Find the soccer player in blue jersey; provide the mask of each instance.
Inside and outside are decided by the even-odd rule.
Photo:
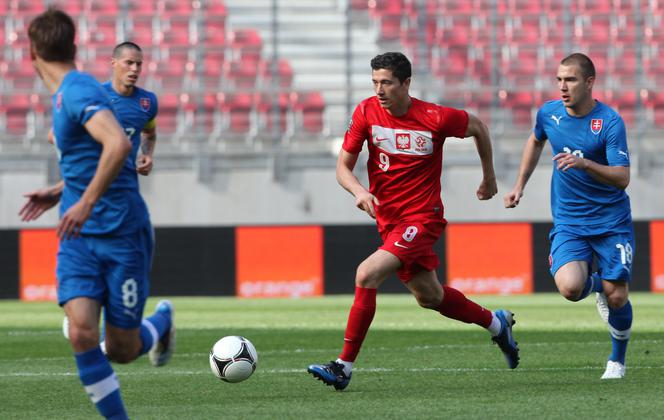
[[[61,203],[57,233],[60,240],[57,259],[58,300],[69,320],[69,336],[81,381],[89,397],[103,417],[115,419],[128,418],[120,393],[119,382],[109,362],[128,363],[150,350],[158,364],[164,363],[171,357],[175,342],[172,305],[167,301],[160,302],[155,313],[148,318],[141,320],[149,286],[149,271],[152,254],[153,236],[147,208],[139,193],[136,171],[127,158],[131,152],[131,144],[117,120],[109,97],[102,86],[91,76],[77,71],[74,64],[76,50],[74,23],[68,15],[51,7],[32,21],[28,31],[31,55],[35,69],[53,96],[53,138],[57,149],[62,181],[55,186],[26,194],[27,202],[18,213],[24,221],[34,220],[57,203]],[[106,357],[99,347],[99,321],[102,308],[105,312]]]
[[[554,165],[551,186],[551,204],[554,226],[549,236],[551,244],[550,269],[558,289],[565,298],[572,301],[580,301],[593,292],[597,293],[598,310],[608,326],[612,342],[612,350],[602,379],[617,379],[625,376],[625,356],[632,325],[632,309],[628,296],[628,284],[630,280],[635,246],[629,198],[625,191],[630,181],[630,164],[625,125],[619,114],[604,103],[593,99],[592,90],[595,80],[595,68],[590,58],[583,54],[574,53],[561,60],[557,73],[557,78],[561,99],[545,103],[538,112],[535,127],[524,148],[518,177],[513,190],[504,197],[505,208],[513,208],[519,204],[526,184],[536,166],[546,141],[551,143]],[[595,260],[598,271],[591,272]]]
[[[133,42],[123,42],[114,48],[112,60],[113,73],[112,79],[103,84],[110,97],[118,118],[132,143],[132,151],[130,155],[130,161],[136,163],[136,171],[142,175],[149,175],[153,165],[153,155],[156,143],[156,116],[159,109],[156,94],[135,86],[142,71],[143,58],[141,48]]]

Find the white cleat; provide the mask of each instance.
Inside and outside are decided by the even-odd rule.
[[[620,362],[608,360],[607,364],[606,369],[604,373],[601,378],[602,380],[607,379],[623,379],[625,375],[626,369],[625,365],[621,364]]]
[[[608,325],[609,311],[607,300],[605,293],[601,292],[596,292],[596,304],[597,310],[601,319]]]
[[[174,309],[172,303],[168,300],[160,300],[156,306],[156,311],[168,314],[171,321],[170,329],[165,332],[159,340],[148,353],[151,362],[153,366],[163,366],[169,361],[173,354],[175,347],[176,339],[174,317]]]

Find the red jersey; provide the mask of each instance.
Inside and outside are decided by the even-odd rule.
[[[393,224],[415,215],[443,219],[443,206],[441,196],[442,151],[444,140],[448,137],[465,137],[468,124],[468,115],[465,111],[441,106],[411,98],[412,103],[406,114],[400,117],[394,117],[380,106],[376,96],[363,100],[355,109],[342,146],[345,151],[354,154],[361,152],[364,141],[368,140],[369,159],[367,164],[370,186],[369,190],[378,200],[380,205],[376,206],[376,217],[379,225]]]

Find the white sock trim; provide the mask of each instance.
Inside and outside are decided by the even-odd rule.
[[[151,335],[153,339],[153,343],[152,344],[151,349],[155,347],[157,344],[159,340],[159,336],[155,327],[149,320],[145,319],[142,320],[142,325],[146,327]]]
[[[609,323],[608,328],[610,333],[612,337],[618,340],[627,340],[630,338],[631,334],[631,328],[621,331],[616,329],[612,326]]]
[[[346,375],[350,375],[353,366],[353,362],[351,362],[345,361],[339,358],[335,361],[338,363],[342,364],[344,367],[344,372]]]
[[[496,313],[492,312],[492,319],[491,323],[486,329],[490,332],[492,336],[496,336],[501,333],[500,332],[502,327],[502,325],[499,319],[495,314]]]
[[[102,400],[116,390],[119,389],[119,382],[114,372],[111,375],[104,379],[92,385],[84,386],[84,388],[90,399],[94,404]]]

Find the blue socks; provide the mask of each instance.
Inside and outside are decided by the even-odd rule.
[[[578,299],[575,301],[579,301],[585,299],[590,293],[597,292],[602,292],[603,290],[602,281],[597,272],[590,275],[587,279],[582,292]]]
[[[158,311],[151,316],[142,320],[140,331],[140,335],[142,343],[142,347],[140,353],[141,355],[147,353],[159,339],[170,327],[171,319],[166,313]]]
[[[633,316],[631,303],[628,301],[621,309],[613,309],[609,306],[609,327],[612,343],[612,352],[608,360],[619,362],[624,365],[627,346],[631,333],[631,328]]]
[[[120,394],[119,383],[115,374],[109,362],[99,347],[93,349],[82,353],[75,353],[75,357],[80,379],[88,396],[95,405],[100,414],[108,419],[120,420],[129,419]]]

